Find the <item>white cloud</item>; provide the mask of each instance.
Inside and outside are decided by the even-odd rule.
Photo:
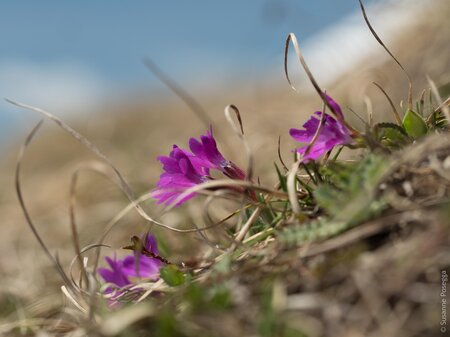
[[[383,62],[389,57],[371,34],[363,18],[362,13],[358,11],[336,24],[315,35],[304,43],[299,42],[304,53],[304,57],[315,76],[324,85],[331,83],[362,62],[372,66],[379,62]],[[371,6],[366,6],[366,11],[372,25],[378,34],[387,45],[402,35],[405,30],[415,24],[416,18],[425,6],[429,6],[431,1],[438,0],[387,0]],[[290,54],[290,71],[294,79],[301,79],[302,84],[307,82],[305,77],[299,66],[295,61],[295,56]]]
[[[105,82],[94,72],[86,67],[78,64],[72,63],[40,64],[36,62],[13,60],[0,60],[0,96],[47,109],[59,115],[76,112],[83,112],[83,110],[91,108],[105,96],[107,90]],[[5,103],[1,103],[0,110],[5,110]]]

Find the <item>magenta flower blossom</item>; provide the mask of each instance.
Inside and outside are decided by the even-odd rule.
[[[117,260],[115,256],[113,260],[109,257],[105,257],[105,259],[109,265],[111,269],[103,268],[98,268],[98,272],[105,282],[111,283],[115,285],[119,288],[132,284],[126,275],[123,270],[123,260]],[[107,288],[106,293],[109,293],[113,291],[112,287]]]
[[[189,142],[189,146],[194,155],[194,163],[197,159],[199,164],[207,168],[215,169],[220,171],[227,176],[233,179],[243,180],[246,176],[244,172],[232,162],[225,159],[218,149],[217,145],[212,133],[212,129],[206,131],[206,135],[200,136],[200,141],[194,138],[190,138]]]
[[[205,135],[200,136],[200,140],[190,137],[189,144],[191,152],[182,149],[174,145],[172,151],[168,157],[162,156],[157,158],[162,164],[165,172],[161,175],[155,191],[152,192],[152,196],[157,199],[159,204],[162,203],[169,205],[173,204],[181,194],[191,187],[214,179],[209,175],[210,169],[219,171],[229,178],[242,180],[246,178],[245,174],[240,168],[230,161],[224,158],[218,149],[216,142],[210,128]],[[196,195],[192,193],[177,201],[176,207]]]
[[[309,152],[305,155],[306,150],[313,139],[320,124],[320,119],[322,115],[322,111],[316,111],[303,126],[304,129],[290,129],[289,133],[295,140],[306,144],[306,145],[297,149],[297,152],[304,156],[303,161],[315,160],[325,153],[331,150],[334,146],[350,144],[352,141],[350,130],[340,121],[325,113],[323,124],[316,139]],[[343,120],[343,115],[340,107],[331,97],[326,96],[329,104],[332,105],[339,117]]]
[[[134,251],[134,255],[128,256],[124,258],[123,263],[123,273],[129,277],[139,277],[148,278],[156,281],[159,277],[159,270],[162,266],[162,262],[155,258],[149,257]],[[158,255],[157,243],[155,237],[151,235],[146,235],[144,243],[144,248],[148,251],[156,255]]]
[[[159,200],[158,203],[165,203],[168,205],[172,204],[177,198],[182,193],[189,188],[209,180],[209,169],[205,165],[202,160],[194,160],[193,155],[186,151],[181,149],[174,145],[169,157],[165,156],[161,156],[157,158],[162,164],[165,172],[161,175],[156,190],[151,194],[154,198]],[[177,202],[176,206],[181,204],[195,195],[193,192]]]
[[[99,268],[98,272],[105,282],[110,283],[110,286],[105,290],[105,294],[109,294],[114,293],[110,300],[113,302],[117,297],[121,296],[124,292],[122,288],[133,284],[133,278],[147,278],[156,281],[159,277],[159,270],[163,263],[158,259],[147,256],[134,251],[133,254],[127,256],[123,259],[112,258],[108,257],[105,258],[110,268]],[[144,247],[149,251],[157,255],[158,252],[156,239],[151,235],[146,235],[144,238]]]

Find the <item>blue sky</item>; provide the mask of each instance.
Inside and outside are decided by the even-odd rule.
[[[210,0],[121,1],[117,0],[78,1],[24,0],[20,1],[2,1],[0,9],[0,96],[14,98],[35,104],[60,99],[62,104],[69,99],[64,96],[71,92],[75,95],[73,100],[79,100],[85,95],[96,96],[109,89],[127,89],[156,84],[156,79],[143,67],[141,60],[148,55],[176,79],[183,80],[190,78],[201,69],[205,75],[219,73],[254,74],[276,64],[281,64],[285,36],[290,32],[295,32],[302,39],[307,39],[351,13],[359,10],[357,0],[230,0],[226,1]],[[5,126],[9,115],[5,103],[0,103],[0,122]],[[43,94],[48,99],[40,101]],[[382,0],[366,1],[366,4]]]
[[[23,60],[45,65],[51,63],[71,62],[82,65],[94,70],[106,80],[129,83],[150,78],[143,70],[140,61],[146,55],[150,56],[165,68],[171,69],[175,74],[185,69],[199,66],[196,58],[203,53],[206,59],[209,55],[217,57],[209,63],[234,63],[239,68],[252,64],[260,66],[278,56],[283,47],[283,40],[288,32],[293,31],[303,37],[309,37],[327,25],[332,24],[350,12],[358,9],[356,0],[244,0],[224,1],[202,0],[130,1],[105,0],[51,1],[47,0],[29,1],[2,1],[0,16],[0,60]]]

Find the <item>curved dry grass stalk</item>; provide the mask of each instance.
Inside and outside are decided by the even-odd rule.
[[[230,104],[226,106],[224,110],[225,116],[228,122],[231,126],[234,131],[240,138],[244,135],[244,131],[243,124],[241,116],[240,111],[234,104]],[[232,118],[230,113],[231,109],[235,114],[239,124],[239,128],[238,129]]]
[[[438,89],[437,88],[435,83],[431,79],[428,75],[427,79],[430,85],[431,89],[432,92],[438,102],[439,105],[437,110],[441,110],[446,118],[447,119],[447,123],[450,124],[450,110],[449,108],[450,96],[444,103]]]
[[[67,288],[65,285],[61,286],[61,290],[62,292],[71,303],[79,310],[84,314],[87,314],[89,310],[82,306],[82,304],[77,301]]]
[[[95,312],[97,305],[97,284],[95,276],[91,274],[89,274],[88,288],[89,292],[89,298],[88,305],[89,303],[88,312],[88,316],[89,322],[94,323],[95,321]]]
[[[122,218],[135,208],[133,203],[129,203],[108,222],[104,231],[102,235],[97,242],[97,244],[90,246],[90,250],[94,246],[98,248],[94,260],[94,274],[98,267],[99,260],[100,256],[100,249],[103,247],[110,247],[102,243],[106,241],[105,240],[108,235]],[[229,219],[235,215],[233,212],[232,214],[217,222],[205,227],[201,228],[196,227],[192,229],[179,229],[171,226],[171,230],[178,233],[189,233],[202,232],[219,226]],[[145,192],[134,202],[140,204],[152,198],[151,192]],[[214,191],[201,191],[198,193],[202,193],[210,196],[214,195]],[[166,210],[156,217],[157,218],[161,216],[169,210]],[[237,200],[228,198],[228,200],[236,201]],[[215,197],[222,197],[224,196],[215,195]]]
[[[220,180],[215,180],[196,185],[184,191],[174,200],[172,204],[165,209],[165,213],[173,209],[177,203],[184,199],[187,196],[193,193],[198,193],[204,190],[217,188],[232,187],[244,187],[253,190],[258,191],[276,196],[280,198],[287,198],[288,196],[284,193],[265,187],[255,184],[249,181],[239,180],[224,179]]]
[[[244,135],[244,130],[240,112],[236,106],[231,104],[225,107],[224,113],[227,120],[231,126],[235,133],[239,138],[243,144],[247,154],[247,161],[246,180],[252,181],[254,160],[253,154],[247,140]],[[236,231],[240,230],[243,222],[244,212],[243,212],[245,205],[246,197],[246,193],[242,195],[240,205],[241,203],[241,210],[240,214],[239,219],[236,225]],[[240,131],[236,126],[231,117],[231,111],[235,113],[240,127]]]
[[[146,290],[142,296],[138,298],[139,299],[135,302],[141,302],[154,292],[160,290],[162,286],[165,286],[165,284],[164,280],[160,279],[159,280],[155,282],[150,284],[149,288],[147,289]],[[142,283],[137,286],[142,287]]]
[[[29,213],[24,200],[22,192],[21,183],[21,169],[22,163],[26,150],[28,146],[39,129],[43,123],[43,119],[37,123],[37,124],[32,130],[26,138],[25,142],[20,149],[18,155],[15,173],[15,187],[20,206],[25,217],[27,223],[33,234],[44,252],[50,260],[57,271],[67,286],[73,289],[73,285],[70,281],[63,269],[56,256],[53,256],[50,252],[36,228]]]
[[[364,119],[362,116],[352,109],[348,107],[346,108],[352,113],[363,123],[366,128],[367,128],[369,127],[369,123],[365,120]]]
[[[424,110],[425,101],[425,97],[427,90],[428,89],[423,89],[421,95],[420,94],[419,107],[419,111],[417,112],[421,113],[422,117],[425,117],[423,116]]]
[[[163,83],[177,96],[184,102],[199,119],[204,124],[206,128],[210,128],[211,121],[206,111],[201,104],[180,85],[173,79],[162,70],[154,61],[147,57],[143,61],[146,67]]]
[[[74,171],[71,177],[70,188],[69,217],[70,215],[70,226],[72,234],[73,243],[76,255],[78,260],[81,273],[82,277],[85,281],[87,286],[89,287],[89,280],[87,272],[85,266],[83,262],[82,257],[80,246],[79,237],[76,222],[76,215],[75,211],[76,201],[76,188],[78,180],[79,175],[82,170],[92,170],[96,172],[99,172],[107,176],[108,176],[107,171],[101,169],[101,166],[99,169],[99,163],[85,163]],[[82,288],[81,282],[79,287]]]
[[[305,156],[309,154],[313,146],[317,140],[323,127],[325,118],[325,110],[326,106],[324,101],[322,109],[322,113],[320,118],[319,125],[314,135],[301,158],[299,159],[293,164],[291,169],[288,174],[287,181],[288,196],[294,214],[299,215],[301,211],[298,201],[298,193],[296,184],[297,172],[301,163],[303,163]]]
[[[322,109],[322,113],[319,121],[319,125],[313,137],[307,147],[302,157],[302,160],[309,154],[312,148],[315,144],[322,130],[324,124],[326,112],[326,105],[324,102]]]
[[[71,261],[69,265],[69,275],[71,280],[76,288],[76,290],[85,295],[89,294],[81,287],[81,283],[77,284],[73,275],[73,270],[75,263],[79,260],[79,256],[77,254]],[[80,249],[80,256],[82,257],[83,254],[92,249],[101,247],[110,248],[111,248],[111,246],[103,244],[92,244],[87,246]],[[87,265],[84,260],[83,263],[85,270],[87,266]]]
[[[111,232],[115,225],[127,214],[134,209],[133,203],[130,203],[126,206],[109,221],[102,235],[98,241],[97,246],[102,247],[110,247],[102,244],[106,239],[107,235]],[[215,227],[219,226],[230,218],[236,214],[233,213],[218,222],[208,226],[202,228],[184,229],[179,229],[171,226],[171,230],[178,233],[192,233],[204,231],[211,229]],[[135,202],[139,204],[153,198],[152,197],[151,193],[147,192],[138,197]],[[214,191],[200,191],[200,193],[211,196],[213,195],[217,198],[218,197],[224,197],[219,195],[214,195]],[[98,263],[99,255],[97,254],[94,265],[96,270]],[[157,218],[168,212],[167,209],[157,216]],[[236,199],[228,198],[226,199],[236,201]]]
[[[202,212],[203,221],[206,223],[205,227],[216,228],[220,225],[224,223],[238,214],[242,215],[243,211],[242,204],[241,202],[241,207],[237,210],[231,213],[224,218],[216,221],[213,220],[210,214],[210,208],[213,202],[217,200],[217,198],[228,192],[223,190],[212,191],[214,193],[208,196],[203,205]],[[213,243],[207,239],[207,244],[214,250],[219,250],[222,252],[226,250]],[[206,234],[202,230],[197,233],[206,239]],[[229,235],[223,235],[229,241],[231,241]],[[238,222],[241,222],[243,217],[239,216]],[[244,204],[244,209],[246,207]]]
[[[447,109],[447,112],[450,106],[450,98],[449,96],[446,100],[435,109],[435,112],[445,109]]]
[[[303,57],[298,41],[294,33],[290,33],[286,39],[285,45],[284,56],[284,69],[286,78],[289,84],[294,91],[299,92],[292,83],[289,76],[288,67],[288,56],[290,43],[292,42],[296,54],[299,60],[311,83],[318,94],[321,98],[323,102],[330,110],[334,114],[337,119],[356,135],[359,135],[360,133],[345,121],[343,117],[338,113],[333,106],[328,100],[324,92],[320,87],[315,79]]]
[[[398,125],[402,125],[402,120],[392,100],[385,90],[376,82],[372,82],[384,95],[388,101],[392,109],[393,114],[396,121]]]
[[[368,123],[370,129],[373,125],[373,106],[372,102],[368,96],[364,96],[364,102],[366,106],[366,108],[368,119]]]
[[[238,108],[235,105],[231,104],[226,106],[224,110],[225,117],[235,133],[242,142],[246,151],[247,155],[247,175],[246,179],[250,181],[252,180],[253,172],[254,161],[252,152],[247,140],[244,135],[243,125],[240,112]],[[240,128],[237,127],[233,120],[231,116],[231,111],[233,111],[237,117]]]
[[[54,115],[45,110],[29,105],[13,101],[9,99],[4,99],[8,102],[18,107],[26,109],[43,115],[53,121],[61,128],[86,147],[93,153],[107,164],[114,172],[118,180],[118,184],[120,188],[124,193],[128,199],[133,205],[137,212],[146,220],[158,226],[168,229],[172,229],[173,228],[155,220],[144,211],[140,205],[135,203],[135,199],[134,194],[130,186],[124,177],[117,168],[105,154],[104,154],[93,144],[85,137]]]
[[[259,206],[261,207],[257,207],[248,219],[247,221],[236,236],[233,243],[230,248],[230,251],[235,251],[238,246],[243,240],[247,234],[254,222],[257,220],[261,213],[263,209],[263,207]]]
[[[72,181],[71,190],[75,193],[76,178],[82,170],[89,170],[103,175],[114,182],[114,177],[112,177],[108,166],[100,162],[93,162],[91,163],[84,163],[72,174]],[[130,203],[110,221],[108,223],[104,232],[95,247],[99,250],[107,245],[102,245],[107,236],[118,222],[127,214],[134,209],[133,203]],[[174,231],[184,233],[189,233],[196,232],[201,233],[208,229],[218,226],[227,220],[222,220],[204,228],[198,228],[185,230],[172,227],[170,228]],[[225,193],[229,192],[220,193],[216,193],[221,191],[202,191],[203,193],[215,198],[219,197],[219,196],[226,199],[235,201],[235,199],[226,197]],[[151,193],[146,192],[137,199],[136,203],[140,204],[145,201],[152,198]],[[94,260],[94,270],[96,270],[98,266],[99,252],[98,252]],[[83,252],[77,251],[77,258],[82,264],[81,256]],[[71,204],[71,212],[74,212],[73,208],[74,204]],[[77,230],[73,226],[72,230]],[[215,247],[210,241],[210,245]],[[73,267],[73,262],[71,265],[71,270]],[[72,226],[76,224],[72,222]]]
[[[278,137],[277,150],[277,154],[280,161],[280,162],[285,170],[286,171],[288,171],[287,165],[285,163],[282,157],[281,152],[281,136]]]
[[[376,32],[369,20],[364,6],[362,0],[358,0],[360,5],[361,10],[365,21],[370,31],[376,40],[385,50],[401,69],[407,78],[409,84],[408,95],[408,105],[409,109],[412,109],[412,84],[411,77],[403,66],[399,61],[387,47]]]
[[[301,213],[300,204],[299,206],[297,194],[296,178],[297,172],[301,163],[303,159],[298,159],[292,166],[287,176],[287,186],[289,202],[290,202],[293,213],[297,215]]]

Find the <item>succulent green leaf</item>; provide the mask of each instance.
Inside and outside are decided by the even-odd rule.
[[[396,124],[390,123],[379,123],[375,125],[374,129],[377,139],[385,145],[392,148],[399,148],[411,142],[412,140],[408,135],[403,127]]]
[[[185,283],[185,277],[184,273],[179,270],[177,266],[173,265],[169,265],[165,267],[160,269],[160,275],[161,277],[168,285],[173,287],[181,285]]]
[[[419,138],[423,136],[427,133],[428,129],[428,128],[423,118],[416,112],[412,110],[408,109],[403,119],[402,125],[408,135],[415,139]]]

